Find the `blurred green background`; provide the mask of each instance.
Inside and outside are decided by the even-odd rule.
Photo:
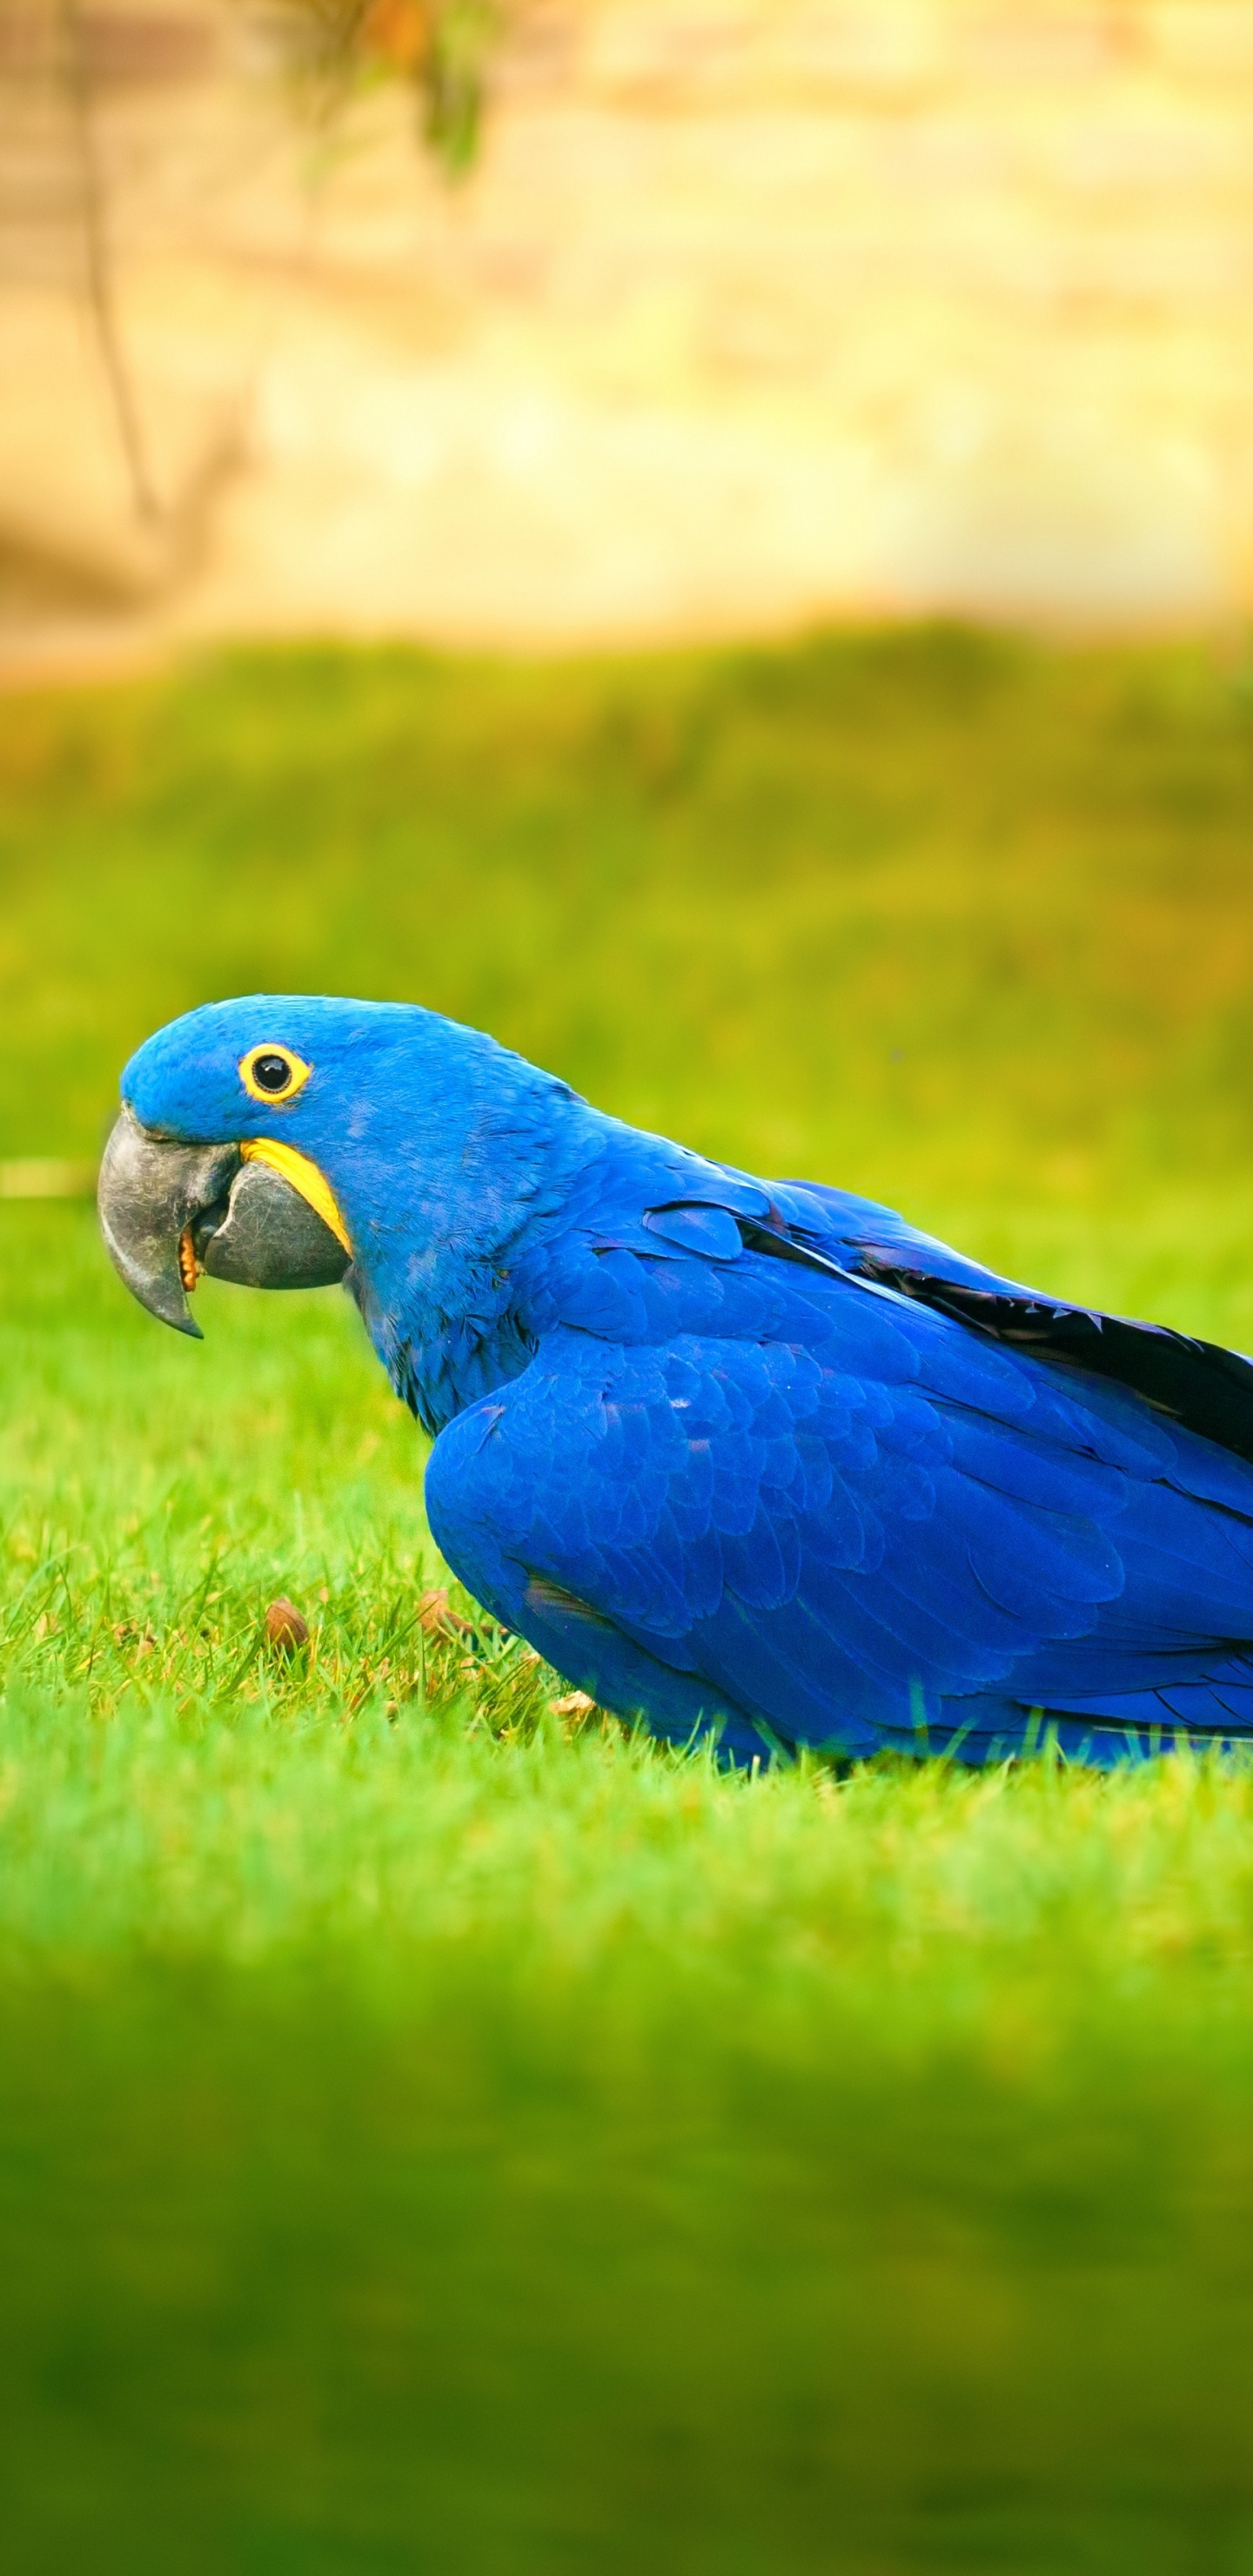
[[[438,1572],[420,1510],[421,1449],[337,1295],[266,1300],[203,1284],[203,1348],[160,1334],[108,1273],[85,1207],[1,1204],[0,2419],[7,2562],[19,2569],[696,2571],[1240,2571],[1253,2567],[1253,1776],[1187,1760],[1112,1783],[1038,1766],[975,1781],[893,1766],[732,1781],[560,1707],[560,1684],[483,1626],[428,1636],[413,1607]],[[767,1172],[804,1172],[882,1196],[1024,1277],[1253,1346],[1253,1105],[1244,1069],[1253,942],[1253,700],[1240,654],[1198,645],[1070,652],[940,628],[641,662],[484,666],[390,649],[231,654],[117,685],[0,698],[0,1156],[94,1153],[129,1049],[159,1021],[211,994],[291,986],[417,998],[489,1027],[620,1113]],[[289,1667],[267,1657],[259,1620],[280,1589],[306,1608],[314,1644]]]
[[[235,653],[111,690],[9,697],[1,711],[0,1146],[10,1154],[95,1150],[128,1052],[158,1022],[208,996],[252,989],[331,989],[416,999],[489,1028],[622,1115],[766,1171],[816,1173],[962,1227],[985,1247],[1021,1221],[1046,1268],[1127,1258],[1143,1303],[1196,1298],[1200,1268],[1233,1294],[1244,1262],[1253,1095],[1245,1076],[1253,928],[1247,896],[1253,692],[1242,656],[1210,644],[1065,653],[1023,641],[945,628],[820,638],[800,647],[598,664],[483,666],[394,649]],[[1149,1271],[1122,1231],[1180,1201]]]

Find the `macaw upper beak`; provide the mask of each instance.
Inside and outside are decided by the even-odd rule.
[[[258,1152],[252,1158],[237,1143],[187,1147],[152,1134],[124,1106],[109,1137],[99,1174],[98,1207],[105,1245],[124,1282],[152,1315],[197,1338],[202,1337],[187,1302],[201,1269],[226,1280],[273,1289],[330,1285],[342,1279],[351,1261],[345,1243],[296,1183]],[[324,1203],[334,1208],[325,1184],[310,1165],[310,1177]],[[288,1170],[300,1171],[303,1159],[284,1148]]]

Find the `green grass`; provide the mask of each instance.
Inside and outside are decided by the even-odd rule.
[[[338,1295],[269,1300],[202,1286],[203,1347],[160,1333],[107,1272],[86,1209],[0,1205],[0,2443],[6,2571],[308,2571],[915,2576],[928,2570],[1243,2576],[1253,2558],[1253,1769],[1182,1761],[1112,1782],[1038,1765],[980,1780],[896,1766],[733,1780],[566,1710],[557,1680],[489,1626],[427,1634],[415,1604],[440,1574],[421,1516],[421,1450]],[[121,689],[0,701],[0,1154],[91,1151],[128,1048],[163,1016],[213,992],[289,984],[414,995],[489,1025],[618,1109],[760,1168],[813,1172],[885,1195],[1029,1277],[1253,1345],[1252,717],[1242,672],[1197,647],[1074,656],[938,632],[631,666],[503,670],[394,653],[237,655]],[[264,1646],[263,1608],[281,1590],[308,1614],[311,1649],[286,1663]]]

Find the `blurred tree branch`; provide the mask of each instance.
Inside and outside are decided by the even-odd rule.
[[[70,111],[76,161],[87,299],[126,466],[134,512],[141,521],[153,522],[160,514],[149,468],[136,394],[117,318],[104,188],[92,115],[91,90],[79,0],[59,0],[58,21],[62,77]]]
[[[512,0],[215,0],[199,12],[204,21],[236,12],[265,33],[285,85],[288,109],[304,116],[324,136],[355,98],[385,82],[400,85],[413,99],[417,132],[450,180],[472,168],[479,150],[490,64]],[[119,306],[113,165],[100,108],[119,28],[133,49],[156,43],[169,17],[128,14],[123,0],[18,0],[9,54],[30,81],[44,81],[61,101],[66,174],[76,240],[75,277],[85,300],[126,478],[131,518],[154,536],[169,531],[172,505],[154,470],[153,448]],[[14,0],[0,0],[0,15],[8,15]]]
[[[326,124],[355,93],[386,79],[397,80],[413,91],[423,137],[449,177],[461,176],[473,165],[480,139],[488,64],[502,25],[496,0],[274,0],[268,15],[310,110]]]

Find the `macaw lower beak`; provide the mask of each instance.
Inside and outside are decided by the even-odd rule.
[[[202,1338],[187,1301],[201,1271],[242,1284],[281,1289],[330,1285],[342,1279],[352,1259],[344,1240],[300,1187],[304,1159],[283,1147],[284,1169],[264,1158],[267,1148],[235,1145],[184,1146],[152,1134],[124,1105],[110,1136],[99,1173],[98,1206],[104,1242],[117,1270],[136,1298],[157,1318],[197,1338]],[[335,1208],[325,1183],[310,1164],[308,1185],[324,1206]]]

